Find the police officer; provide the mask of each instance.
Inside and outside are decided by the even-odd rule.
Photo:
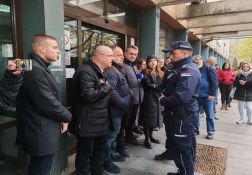
[[[173,150],[174,157],[173,158],[176,165],[179,169],[179,172],[175,173],[168,173],[168,175],[194,175],[194,160],[195,148],[196,142],[194,134],[194,124],[196,113],[198,110],[198,106],[197,99],[200,87],[200,73],[197,67],[193,62],[192,55],[192,47],[189,42],[183,41],[175,41],[170,47],[163,50],[165,52],[170,52],[170,57],[172,61],[173,68],[171,70],[167,70],[166,76],[164,77],[161,85],[163,93],[160,98],[160,103],[166,108],[163,112],[164,121],[167,127],[166,133],[168,142],[166,144],[166,148]]]

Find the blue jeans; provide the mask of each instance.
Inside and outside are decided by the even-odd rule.
[[[214,120],[214,110],[213,106],[214,104],[214,100],[208,100],[208,97],[198,97],[198,100],[199,108],[203,107],[202,108],[204,109],[206,116],[207,132],[209,134],[213,134],[215,133]],[[200,127],[200,123],[199,116],[200,111],[199,111],[197,116],[196,118],[196,122],[195,127],[198,128]]]
[[[53,155],[55,154],[49,154],[51,155],[39,156],[35,156],[31,155],[30,157],[30,161],[28,169],[28,175],[49,175],[50,173],[50,171],[52,167],[53,159]]]
[[[119,116],[114,117],[116,116],[112,117],[113,130],[111,132],[107,138],[106,147],[105,155],[106,155],[105,161],[110,161],[111,159],[111,155],[117,154],[116,153],[116,143],[115,141],[118,134],[120,130],[121,126],[121,122],[122,118]]]

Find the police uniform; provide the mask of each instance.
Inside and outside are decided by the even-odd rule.
[[[187,57],[173,63],[173,69],[167,70],[165,75],[162,81],[161,89],[166,97],[160,98],[160,104],[165,107],[163,114],[164,122],[166,126],[166,133],[168,142],[166,144],[166,148],[174,151],[174,160],[176,165],[179,169],[179,174],[184,175],[194,175],[194,159],[196,142],[194,134],[194,125],[196,113],[198,110],[198,106],[197,99],[200,87],[200,74],[199,70],[196,65],[191,61],[193,61],[192,57]]]

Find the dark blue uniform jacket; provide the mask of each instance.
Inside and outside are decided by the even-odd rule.
[[[165,95],[165,97],[161,99],[160,103],[166,108],[164,109],[171,109],[173,110],[178,108],[176,107],[183,107],[188,111],[189,111],[193,112],[198,110],[198,106],[197,99],[199,93],[200,87],[200,77],[201,79],[200,73],[198,68],[192,61],[192,57],[188,57],[173,63],[173,67],[171,70],[167,70],[165,74],[161,84],[160,89]]]

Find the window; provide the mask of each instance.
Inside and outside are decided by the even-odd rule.
[[[9,0],[0,0],[0,76],[1,78],[6,68],[7,63],[9,59],[13,59],[15,50],[15,45],[14,41],[15,41],[14,37],[13,22],[13,2]]]

